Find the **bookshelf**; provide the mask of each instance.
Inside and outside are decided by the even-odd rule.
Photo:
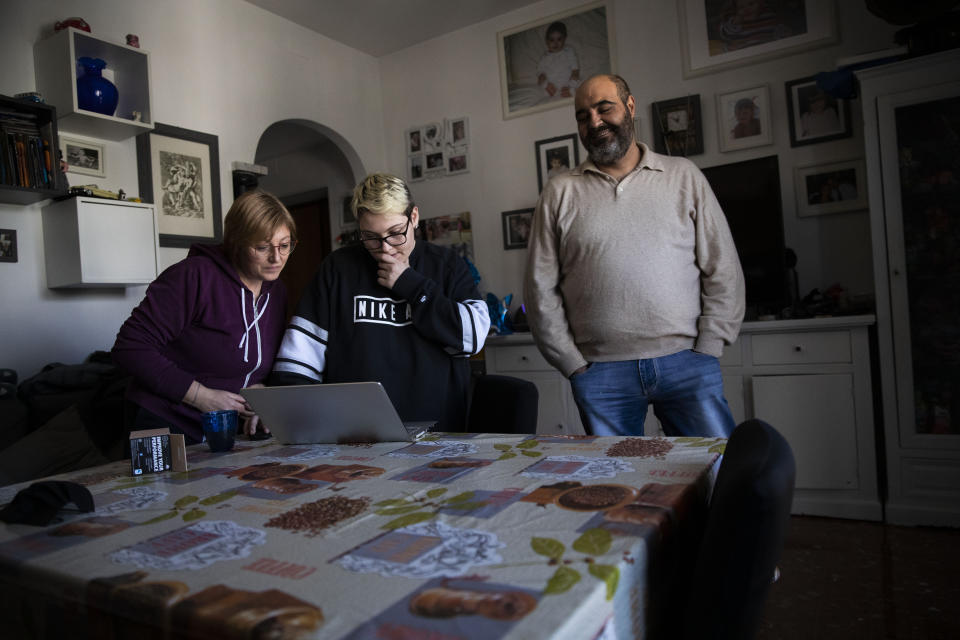
[[[149,55],[147,51],[100,38],[84,31],[69,27],[35,44],[34,48],[36,83],[37,89],[49,103],[57,107],[61,130],[97,138],[117,141],[130,138],[153,129],[151,104]],[[78,59],[83,56],[105,60],[107,65],[103,75],[115,84],[119,92],[119,102],[114,116],[109,116],[82,109],[78,105],[77,93]],[[140,113],[140,121],[133,118],[134,112]]]
[[[62,195],[64,183],[60,173],[57,159],[58,141],[56,109],[49,105],[0,96],[0,203],[24,205]]]

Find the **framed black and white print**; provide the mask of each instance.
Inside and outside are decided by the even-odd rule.
[[[219,243],[222,239],[222,230],[219,157],[217,136],[163,124],[157,122],[153,131],[138,135],[136,141],[140,198],[156,205],[160,247],[188,247],[194,243]]]
[[[793,147],[834,140],[852,136],[851,110],[848,100],[832,97],[816,85],[815,76],[785,82],[791,145]]]
[[[62,158],[68,163],[68,172],[99,177],[105,177],[105,144],[73,138],[63,135],[59,135],[59,142]]]
[[[556,175],[567,172],[579,164],[579,149],[577,133],[536,141],[535,146],[537,168],[538,190],[541,193],[548,180]]]
[[[17,231],[12,229],[0,229],[0,262],[18,262]]]
[[[531,230],[534,208],[521,209],[502,212],[503,238],[505,250],[519,249],[526,248],[528,243]]]
[[[690,95],[684,97],[651,103],[654,150],[658,153],[674,156],[689,156],[704,153],[700,99],[700,95]]]

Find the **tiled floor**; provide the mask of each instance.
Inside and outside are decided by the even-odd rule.
[[[820,640],[845,639],[886,640],[960,640],[960,529],[906,527],[839,519],[793,516],[781,561],[781,579],[771,587],[757,640]]]

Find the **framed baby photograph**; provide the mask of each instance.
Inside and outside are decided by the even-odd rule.
[[[769,88],[765,85],[752,88],[716,95],[717,109],[719,146],[721,153],[770,144],[773,142]]]
[[[654,150],[658,153],[674,156],[689,156],[704,153],[700,99],[700,95],[690,95],[684,97],[652,103],[651,108]]]
[[[827,45],[838,40],[835,1],[828,0],[678,0],[683,71],[686,78],[736,67]]]
[[[99,177],[105,177],[105,148],[104,144],[81,140],[62,135],[60,135],[59,140],[60,149],[63,158],[69,166],[68,172]]]
[[[802,217],[861,210],[867,208],[867,188],[865,176],[865,166],[863,160],[849,160],[834,163],[797,167],[795,171],[795,186],[797,197],[797,215]]]
[[[574,94],[581,81],[597,73],[615,73],[612,7],[605,1],[584,5],[497,33],[503,118],[507,119],[558,107],[572,105]]]
[[[579,147],[577,133],[542,140],[535,142],[535,149],[537,168],[538,191],[542,191],[548,180],[554,176],[568,171],[579,164]]]
[[[527,247],[531,229],[534,210],[533,208],[527,208],[502,212],[504,250],[521,249]]]
[[[794,147],[844,138],[852,136],[851,110],[848,100],[832,97],[817,86],[814,76],[785,82],[791,146]]]

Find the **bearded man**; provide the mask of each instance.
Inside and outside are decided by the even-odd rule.
[[[649,403],[669,436],[729,436],[735,425],[724,395],[718,357],[737,337],[745,309],[743,273],[726,219],[705,177],[689,159],[660,155],[634,140],[635,101],[624,79],[613,74],[589,77],[576,91],[575,106],[579,135],[590,159],[568,172],[551,179],[544,188],[536,208],[530,241],[524,291],[529,323],[538,347],[548,362],[569,378],[585,429],[592,435],[641,435]]]

